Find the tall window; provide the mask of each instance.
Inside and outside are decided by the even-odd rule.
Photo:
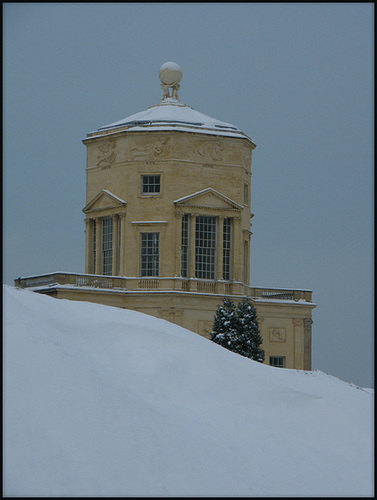
[[[141,255],[140,274],[142,277],[147,276],[159,276],[159,233],[141,233]]]
[[[196,233],[195,256],[195,276],[198,278],[211,279],[215,279],[216,246],[216,224],[217,220],[216,217],[204,216],[196,216]]]
[[[188,266],[189,244],[189,215],[185,214],[182,218],[182,226],[181,249],[181,277],[188,277]]]
[[[231,228],[232,218],[225,218],[223,224],[223,280],[230,280],[231,266]]]
[[[96,226],[97,228],[95,219],[92,221],[93,227],[93,236],[92,247],[93,251],[92,256],[92,273],[95,274],[96,272]]]
[[[270,356],[270,363],[268,363],[272,366],[283,368],[285,367],[285,357],[283,356]]]
[[[106,217],[102,219],[102,274],[107,275],[112,275],[113,244],[113,222],[112,217]]]
[[[142,194],[159,194],[161,189],[160,177],[162,177],[159,175],[142,175],[142,184],[141,188]]]

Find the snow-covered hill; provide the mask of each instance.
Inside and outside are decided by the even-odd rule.
[[[28,291],[4,287],[5,326],[4,331],[4,480],[6,496],[355,496],[373,495],[373,391],[359,388],[319,371],[307,372],[274,368],[244,358],[176,325],[136,312],[88,303],[58,300]]]

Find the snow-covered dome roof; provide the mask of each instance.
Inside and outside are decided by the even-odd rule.
[[[162,64],[159,73],[163,95],[161,102],[142,111],[118,121],[101,127],[87,135],[92,137],[96,135],[105,135],[125,130],[130,131],[152,131],[173,130],[243,138],[250,139],[239,129],[234,125],[218,120],[194,110],[191,106],[181,103],[178,98],[179,81],[181,80],[182,74],[181,68],[177,64],[172,62]],[[170,90],[172,90],[172,95],[169,94]]]
[[[155,130],[176,130],[229,136],[238,137],[246,137],[235,125],[220,121],[194,110],[191,106],[184,104],[173,98],[168,98],[159,103],[144,110],[121,120],[99,128],[97,132],[103,132],[121,128],[125,128],[130,131]]]

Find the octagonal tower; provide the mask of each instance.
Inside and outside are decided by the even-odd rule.
[[[202,289],[204,283],[188,284],[184,279],[227,282],[227,293],[233,293],[230,284],[249,284],[250,237],[250,203],[251,157],[255,145],[250,138],[235,126],[207,116],[180,102],[177,94],[182,73],[178,65],[169,62],[162,65],[159,72],[163,94],[161,101],[143,111],[89,133],[83,141],[87,148],[86,185],[86,246],[85,273],[144,278],[143,289],[156,288],[156,279],[182,278],[182,289]]]

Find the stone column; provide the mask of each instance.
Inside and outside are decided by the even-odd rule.
[[[96,224],[96,255],[95,270],[95,274],[102,274],[102,244],[101,246],[102,238],[102,218],[99,217],[94,219]]]
[[[93,234],[93,221],[90,219],[86,218],[85,221],[85,273],[88,274],[92,273],[93,267],[92,262],[93,254],[92,256]]]
[[[244,240],[243,246],[244,244],[244,249],[243,264],[244,270],[242,278],[243,282],[247,285],[249,285],[250,281],[250,254],[251,248],[250,241],[251,233],[252,232],[243,230],[244,238],[243,242]]]
[[[303,320],[294,318],[292,319],[294,326],[294,369],[304,369],[304,347],[303,336],[304,338],[303,329]]]
[[[112,275],[115,276],[118,274],[118,215],[113,215],[112,217],[113,225],[113,229],[112,248]]]
[[[196,214],[190,214],[189,241],[189,277],[191,278],[195,278],[195,240],[196,218]]]
[[[216,275],[216,279],[219,280],[223,279],[223,234],[224,220],[224,216],[219,216],[217,221],[218,225],[217,232],[217,246]]]
[[[182,218],[183,214],[181,212],[177,211],[175,213],[176,220],[175,229],[175,276],[181,276],[181,255],[182,233]]]
[[[126,214],[122,212],[119,216],[120,219],[118,223],[120,223],[121,230],[120,247],[120,257],[119,274],[125,276],[126,276],[125,263],[125,254],[126,250],[125,239],[125,222]]]
[[[304,321],[304,370],[311,370],[312,368],[312,326],[311,326],[313,322],[311,318],[305,318]]]
[[[241,217],[233,217],[233,227],[232,250],[232,279],[238,281],[242,281],[243,254],[243,239],[241,229]]]

